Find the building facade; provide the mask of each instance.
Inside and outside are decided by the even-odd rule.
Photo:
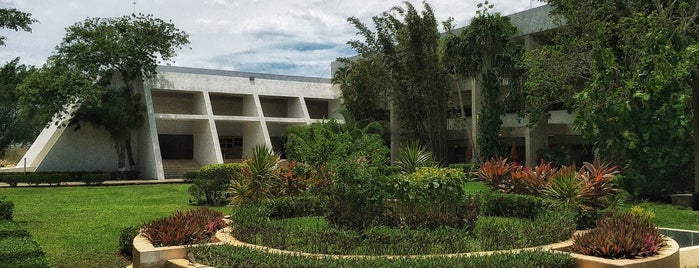
[[[257,145],[265,145],[279,152],[283,151],[283,133],[290,126],[308,124],[332,117],[341,104],[339,92],[332,88],[329,79],[164,66],[159,66],[155,78],[146,81],[136,89],[141,92],[146,108],[145,124],[136,132],[132,133],[133,152],[136,163],[134,167],[143,179],[160,179],[180,177],[184,171],[195,170],[204,165],[218,163],[240,161]],[[117,157],[113,142],[105,130],[83,124],[77,131],[70,127],[60,127],[53,124],[42,132],[16,168],[3,171],[112,171],[117,169]]]

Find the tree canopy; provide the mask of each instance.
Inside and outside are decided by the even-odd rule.
[[[530,73],[530,87],[556,92],[570,88],[575,89],[572,106],[576,112],[576,126],[586,138],[596,142],[600,157],[625,166],[629,184],[626,188],[645,197],[662,198],[674,192],[688,190],[691,186],[690,164],[692,159],[690,101],[693,90],[697,90],[697,53],[692,49],[699,41],[699,2],[688,0],[633,1],[596,0],[549,0],[555,11],[566,22],[558,34],[557,44],[544,53],[549,57],[545,62],[557,62],[563,70],[559,76],[565,84],[547,83],[554,80],[543,77],[544,69]]]
[[[385,93],[390,98],[392,109],[401,124],[403,137],[427,145],[441,161],[446,157],[447,143],[446,113],[449,93],[445,79],[446,74],[438,60],[439,33],[433,10],[426,2],[421,13],[412,4],[405,2],[405,8],[397,6],[372,18],[373,29],[353,16],[347,20],[356,27],[357,33],[363,40],[353,40],[347,43],[357,51],[362,59],[355,61],[346,61],[351,79],[360,79],[361,83],[347,83],[341,86],[346,90],[351,89],[357,92],[363,91],[375,91],[372,96],[378,96]],[[354,111],[362,121],[361,113]]]
[[[17,31],[22,30],[22,31],[31,32],[32,30],[30,25],[38,21],[36,19],[32,18],[30,13],[23,12],[15,9],[0,8],[0,28],[9,29]],[[0,36],[0,45],[5,45],[6,36]]]
[[[500,127],[502,123],[501,116],[507,112],[507,104],[512,102],[512,98],[517,95],[515,91],[519,88],[522,74],[520,67],[524,48],[513,39],[517,29],[508,18],[497,13],[489,12],[492,7],[486,0],[485,4],[480,4],[476,15],[460,34],[447,36],[444,42],[444,47],[442,51],[442,62],[453,73],[463,78],[471,78],[481,82],[482,108],[478,116],[478,129],[477,138],[481,160],[488,159],[499,155],[501,148],[499,142]]]
[[[21,86],[22,101],[27,110],[46,121],[60,122],[70,117],[70,123],[79,126],[85,122],[105,128],[116,142],[116,149],[119,156],[119,168],[124,167],[124,159],[127,154],[130,164],[134,166],[130,143],[130,132],[141,126],[144,108],[139,95],[133,89],[141,79],[153,77],[156,73],[156,68],[159,63],[172,61],[177,51],[189,43],[187,34],[176,28],[174,24],[162,20],[151,15],[136,14],[114,18],[88,18],[67,28],[66,35],[46,64],[37,72],[29,76]]]

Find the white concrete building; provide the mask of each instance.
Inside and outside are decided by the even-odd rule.
[[[143,179],[162,179],[181,176],[183,172],[196,169],[207,164],[239,161],[256,145],[263,144],[277,151],[283,151],[282,133],[291,125],[303,125],[331,117],[341,104],[340,93],[331,86],[329,79],[164,66],[159,66],[155,79],[146,80],[137,90],[141,92],[147,110],[144,124],[139,131],[132,134],[132,141],[137,170]],[[53,125],[43,130],[16,168],[1,170],[6,172],[29,171],[113,171],[117,169],[117,157],[114,143],[105,130],[83,124],[77,132],[71,127],[58,127]]]
[[[136,168],[143,179],[161,179],[179,177],[183,172],[196,169],[207,164],[239,161],[256,145],[263,144],[283,153],[282,134],[288,126],[306,124],[332,116],[341,105],[339,90],[331,85],[330,79],[160,66],[156,78],[146,81],[137,90],[142,93],[147,110],[145,123],[138,132],[133,133],[132,138]],[[53,125],[42,132],[16,168],[0,169],[0,172],[35,171],[112,171],[117,169],[117,158],[114,143],[104,130],[84,125],[78,131]],[[503,145],[515,144],[519,151],[520,159],[531,165],[537,163],[537,150],[561,146],[572,153],[571,161],[590,160],[591,154],[579,133],[572,128],[573,115],[564,110],[550,110],[550,116],[535,129],[528,128],[526,122],[513,113],[504,116],[500,136]],[[463,97],[465,120],[460,119],[460,113],[449,119],[450,145],[450,162],[467,162],[470,156],[467,135],[477,133],[478,126],[476,118],[481,109],[481,91],[479,82],[473,79],[464,81],[451,81]],[[519,28],[515,38],[529,50],[548,42],[548,34],[557,28],[550,16],[551,6],[543,6],[509,15],[511,22]],[[333,74],[340,65],[336,62],[332,62]],[[460,110],[460,106],[452,109]]]

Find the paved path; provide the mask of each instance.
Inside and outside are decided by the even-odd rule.
[[[132,185],[137,185],[160,184],[165,184],[184,183],[184,179],[166,179],[164,180],[117,180],[105,181],[101,184],[88,185],[82,182],[63,182],[58,186],[46,184],[35,185],[31,185],[27,183],[19,183],[16,187],[51,187],[74,186],[109,186]],[[5,183],[0,182],[0,188],[10,187],[10,185]]]

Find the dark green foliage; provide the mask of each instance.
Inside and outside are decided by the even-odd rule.
[[[206,207],[203,207],[196,210],[192,210],[185,212],[178,211],[171,216],[159,219],[143,224],[142,228],[144,236],[149,239],[152,244],[157,247],[164,246],[184,245],[209,242],[218,230],[223,229],[226,225],[223,219],[223,214],[217,211],[211,210]]]
[[[197,205],[208,204],[206,205],[219,206],[228,204],[227,194],[231,181],[236,178],[242,176],[243,164],[239,163],[230,163],[226,164],[213,164],[202,167],[197,174],[196,178],[192,180],[192,186],[188,189],[194,199],[189,202]]]
[[[30,234],[24,230],[15,222],[2,220],[4,221],[0,221],[0,261],[3,267],[7,267],[48,268],[49,266],[44,252],[36,241],[32,238]]]
[[[388,149],[378,135],[370,133],[372,124],[361,129],[351,116],[345,113],[345,125],[340,124],[333,119],[329,121],[290,129],[286,146],[288,158],[306,164],[314,170],[312,182],[319,191],[328,201],[328,220],[337,225],[354,228],[360,228],[380,223],[385,209],[384,202],[388,195],[386,181],[388,157]]]
[[[362,259],[332,259],[312,258],[290,255],[276,255],[243,247],[227,246],[188,247],[188,254],[192,253],[196,262],[221,268],[230,267],[274,267],[278,268],[293,267],[364,267],[368,268],[379,267],[391,268],[408,267],[459,267],[463,268],[476,267],[502,268],[519,267],[527,267],[568,268],[574,266],[574,261],[568,254],[537,250],[533,251],[525,251],[518,253],[500,253],[487,256],[455,257],[413,258],[396,258],[392,259],[384,258]]]
[[[97,185],[101,184],[105,181],[110,179],[110,174],[99,174],[89,173],[91,174],[86,174],[81,177],[81,182],[82,180],[85,184],[90,185],[96,184]]]
[[[646,217],[635,215],[631,212],[627,212],[622,214],[614,214],[608,215],[600,219],[597,223],[596,228],[589,231],[583,234],[575,235],[572,247],[573,252],[581,254],[614,259],[630,259],[646,257],[656,255],[661,248],[666,245],[664,238],[654,224]]]
[[[0,220],[13,220],[14,204],[12,201],[8,200],[3,196],[0,196]]]
[[[0,28],[6,29],[10,29],[16,31],[22,30],[27,32],[31,32],[31,28],[30,25],[38,21],[36,19],[32,18],[32,14],[20,11],[13,8],[10,9],[6,8],[0,8]],[[5,45],[6,36],[0,36],[0,45]]]
[[[88,123],[104,128],[115,142],[119,168],[125,168],[127,159],[130,166],[135,165],[131,144],[131,133],[142,125],[145,108],[140,96],[135,93],[135,87],[142,79],[154,77],[156,67],[161,61],[168,62],[176,55],[176,50],[189,43],[188,35],[175,27],[171,22],[167,22],[152,15],[134,14],[115,18],[88,18],[66,28],[66,34],[61,43],[56,46],[55,52],[42,68],[28,76],[19,88],[21,106],[32,116],[43,122],[52,122],[62,125],[67,118],[77,128]],[[66,107],[78,104],[80,109],[66,111]]]
[[[120,233],[119,240],[119,254],[125,257],[130,260],[133,258],[132,249],[133,251],[133,242],[134,238],[138,235],[139,231],[139,226],[128,226],[130,227],[123,228]]]
[[[262,200],[259,205],[269,208],[271,211],[269,217],[273,219],[279,219],[310,216],[323,216],[327,212],[326,203],[321,197],[313,195],[301,195],[303,196],[283,197]]]
[[[231,222],[232,235],[241,241],[254,241],[258,233],[263,232],[270,221],[270,216],[273,212],[268,206],[252,205],[247,205],[238,206],[234,208],[230,216]]]
[[[348,65],[347,73],[339,74],[341,79],[335,79],[349,95],[366,91],[373,91],[368,96],[377,97],[385,94],[391,102],[391,108],[401,126],[401,130],[393,129],[410,141],[416,141],[427,146],[439,161],[445,160],[447,151],[447,122],[446,117],[449,97],[444,68],[439,64],[438,53],[439,38],[438,25],[431,6],[427,3],[423,3],[423,11],[419,12],[411,3],[405,2],[405,8],[397,6],[372,18],[376,31],[372,30],[357,18],[353,17],[348,18],[349,22],[354,25],[362,41],[356,40],[347,43],[363,57],[355,62],[348,60],[343,61]],[[384,101],[379,99],[367,100],[359,99],[369,103],[380,103]],[[361,110],[372,109],[376,105],[365,107]],[[352,97],[353,105],[359,104]]]
[[[441,57],[443,65],[447,66],[449,72],[464,78],[472,78],[481,82],[482,108],[478,116],[478,122],[479,126],[477,136],[480,160],[486,160],[500,155],[501,146],[498,139],[502,122],[500,117],[505,114],[508,108],[516,108],[513,104],[518,102],[517,95],[523,70],[519,68],[524,48],[514,40],[513,36],[517,33],[517,29],[510,21],[509,17],[491,13],[492,6],[478,5],[484,10],[479,10],[468,26],[463,29],[460,34],[447,36]]]
[[[44,172],[20,173],[0,173],[0,181],[9,184],[14,187],[19,183],[27,183],[35,186],[49,184],[47,185],[56,186],[66,182],[83,182],[89,185],[96,184],[100,184],[108,180],[137,180],[140,174],[136,171],[117,171],[109,173],[105,173],[100,171],[94,171],[92,172]]]
[[[393,208],[393,216],[400,225],[412,228],[418,227],[433,228],[440,226],[463,227],[467,230],[473,229],[478,213],[478,198],[466,196],[461,187],[467,182],[460,170],[454,169],[432,168],[418,168],[414,173],[398,175],[395,184],[395,192],[396,204]]]
[[[19,102],[19,97],[16,88],[29,74],[35,71],[35,67],[19,64],[19,58],[16,58],[0,68],[0,99],[0,157],[3,157],[6,149],[13,144],[24,144],[32,142],[42,127],[43,122],[38,123],[31,119],[27,115],[20,107]],[[4,37],[0,36],[0,45]],[[0,13],[7,10],[0,8]]]
[[[183,176],[183,180],[187,183],[192,183],[198,176],[199,172],[197,171],[187,171],[189,172],[185,172],[185,173]]]
[[[557,209],[541,213],[532,220],[526,219],[494,217],[479,217],[474,233],[480,242],[482,250],[492,250],[509,249],[529,247],[553,243],[569,239],[576,229],[576,215],[575,211],[568,209]]]
[[[554,12],[567,22],[566,27],[562,27],[557,41],[563,52],[559,56],[575,55],[580,59],[573,67],[565,66],[561,68],[574,70],[578,81],[571,81],[582,88],[575,94],[573,107],[576,112],[576,126],[587,139],[594,142],[601,157],[625,167],[625,175],[637,183],[637,192],[631,192],[643,198],[666,200],[669,194],[692,190],[692,132],[697,139],[698,128],[692,128],[692,117],[699,105],[690,105],[691,99],[698,100],[699,67],[696,46],[699,35],[697,15],[699,8],[693,0],[669,1],[620,1],[608,0],[600,1],[548,0],[554,8]],[[569,62],[565,59],[547,57],[546,62]]]
[[[493,192],[485,193],[480,196],[480,206],[481,215],[487,216],[504,217],[510,217],[526,219],[533,219],[543,212],[551,209],[553,205],[552,201],[547,201],[543,198],[529,195],[512,194],[508,194]]]
[[[450,163],[449,168],[453,168],[462,170],[464,174],[464,177],[468,179],[472,177],[472,173],[477,167],[478,166],[472,163],[454,163],[456,164],[451,164]]]
[[[109,180],[136,180],[140,179],[139,176],[139,172],[137,171],[114,171],[109,173]]]

